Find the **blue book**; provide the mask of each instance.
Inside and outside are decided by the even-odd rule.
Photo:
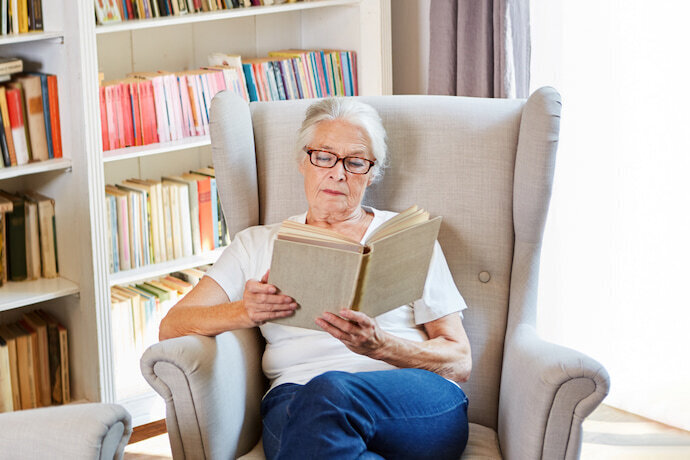
[[[292,73],[294,77],[296,83],[298,95],[299,100],[305,98],[299,74],[299,68],[300,64],[298,58],[293,58],[289,60],[292,67]]]
[[[250,101],[258,101],[258,97],[257,93],[256,84],[253,73],[252,65],[243,63],[242,68],[244,73],[247,86],[247,90],[249,95]]]
[[[269,69],[273,71],[273,73],[276,83],[277,88],[278,100],[287,100],[287,95],[285,91],[285,87],[280,68],[278,61],[272,61],[268,63],[269,65]]]
[[[41,84],[42,102],[47,143],[48,155],[50,159],[54,158],[53,144],[52,141],[52,134],[50,118],[49,97],[47,79],[47,74],[36,72],[29,72],[29,74],[39,76],[41,80]]]
[[[340,53],[343,70],[344,84],[345,88],[346,96],[353,96],[352,79],[351,69],[350,65],[349,56],[349,52],[344,51]]]
[[[335,94],[329,84],[328,78],[328,74],[326,61],[325,54],[323,50],[319,51],[319,59],[321,63],[321,67],[323,71],[325,87],[325,95],[333,95]]]

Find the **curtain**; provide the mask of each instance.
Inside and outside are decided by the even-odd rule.
[[[529,0],[430,0],[430,11],[429,94],[509,98],[528,97],[530,68]]]

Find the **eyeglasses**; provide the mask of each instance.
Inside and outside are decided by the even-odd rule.
[[[348,156],[340,158],[334,153],[322,150],[312,149],[305,148],[305,152],[310,158],[310,162],[317,167],[326,168],[332,168],[342,159],[345,170],[353,174],[366,174],[375,163],[375,161],[353,156]]]

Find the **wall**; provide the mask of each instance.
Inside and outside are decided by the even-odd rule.
[[[429,12],[430,0],[393,0],[391,4],[393,79],[393,94],[426,94],[428,86],[429,38]]]

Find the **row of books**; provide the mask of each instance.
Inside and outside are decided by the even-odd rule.
[[[0,12],[2,15],[0,22],[0,34],[5,35],[11,34],[26,33],[34,31],[40,31],[44,30],[42,0],[0,0]]]
[[[30,72],[15,78],[5,85],[0,87],[0,149],[2,156],[0,167],[6,167],[26,164],[31,162],[63,157],[60,123],[57,76],[36,72]]]
[[[40,277],[47,278],[54,278],[58,276],[58,266],[55,221],[55,204],[54,200],[39,193],[31,191],[19,193],[10,193],[0,190],[0,287],[7,281],[20,281],[36,279]]]
[[[0,325],[0,412],[41,407],[70,402],[69,359],[67,329],[51,314],[42,310],[36,310],[25,314],[17,323]]]
[[[269,56],[265,58],[247,59],[242,63],[250,99],[252,101],[270,101],[338,96],[358,96],[357,67],[356,52],[344,50],[302,50],[292,49],[269,52]]]
[[[249,101],[269,101],[336,96],[357,96],[358,92],[356,52],[342,50],[282,50],[269,52],[269,57],[242,60],[241,56],[213,52],[209,57],[209,66],[190,71],[176,72],[161,71],[132,73],[125,79],[102,82],[99,89],[102,143],[104,151],[168,141],[209,134],[209,112],[212,99],[219,92],[225,90],[231,91]]]
[[[230,66],[214,66],[191,71],[172,73],[163,71],[132,73],[125,79],[102,82],[99,89],[102,143],[104,151],[132,146],[147,145],[154,143],[179,140],[187,137],[205,135],[209,135],[209,113],[211,100],[216,93],[228,89],[246,98],[246,87],[241,70]]]
[[[115,286],[111,288],[111,325],[113,340],[117,398],[122,399],[142,391],[147,391],[148,387],[142,377],[139,368],[139,361],[144,351],[150,346],[158,341],[158,333],[160,321],[174,304],[194,287],[204,274],[204,266],[200,269],[194,268],[187,269],[156,279],[124,286]]]
[[[185,15],[190,13],[217,11],[236,8],[277,4],[286,2],[283,0],[95,0],[96,20],[98,24],[106,24],[126,20]],[[288,0],[290,4],[297,0]]]
[[[111,272],[115,272],[200,254],[228,244],[228,234],[217,193],[215,172],[212,167],[202,168],[175,176],[164,176],[158,181],[152,180],[130,179],[116,185],[107,185],[105,199],[108,227],[109,266]]]

